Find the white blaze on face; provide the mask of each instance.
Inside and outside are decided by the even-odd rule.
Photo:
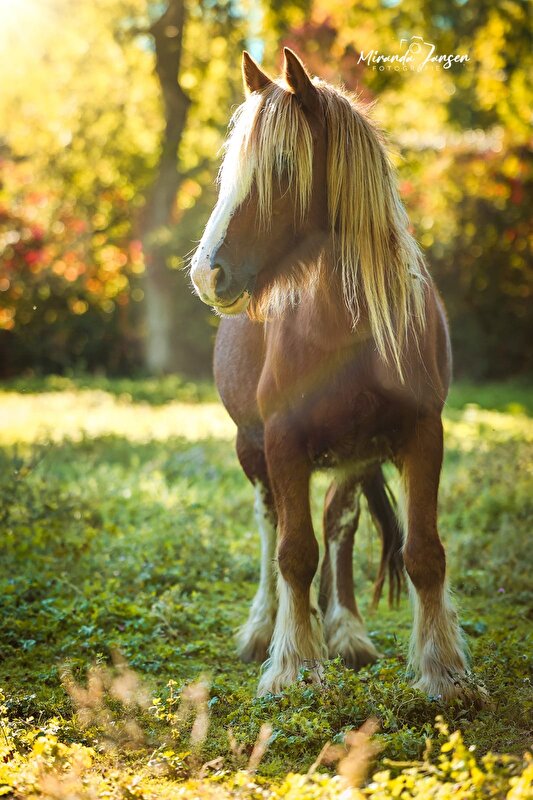
[[[214,275],[213,271],[216,255],[225,238],[230,220],[235,210],[241,201],[233,192],[227,195],[220,195],[217,203],[205,228],[202,238],[191,262],[191,278],[198,294],[204,301],[215,303],[216,299],[214,292]]]
[[[252,184],[253,170],[248,159],[243,159],[243,153],[261,97],[252,94],[248,99],[236,112],[231,123],[231,132],[226,144],[226,154],[219,173],[219,181],[220,187],[218,201],[209,219],[198,247],[191,262],[191,277],[196,290],[203,301],[216,305],[213,269],[217,253],[225,238],[232,215],[249,194]]]

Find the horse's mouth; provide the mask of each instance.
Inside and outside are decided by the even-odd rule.
[[[227,305],[218,305],[215,307],[217,312],[222,315],[233,316],[242,313],[247,307],[250,301],[251,297],[250,293],[246,290],[234,301]]]

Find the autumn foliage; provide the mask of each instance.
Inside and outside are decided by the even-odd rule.
[[[173,366],[191,374],[208,374],[215,319],[193,298],[185,267],[215,199],[214,179],[227,122],[240,96],[240,52],[246,44],[275,75],[283,43],[295,48],[315,73],[377,102],[375,114],[389,134],[403,199],[449,311],[457,374],[482,378],[524,374],[532,365],[527,346],[531,322],[532,283],[528,213],[531,200],[531,161],[527,112],[531,99],[526,77],[530,60],[526,4],[519,0],[488,6],[479,0],[458,4],[436,0],[357,4],[301,0],[295,3],[238,4],[187,3],[178,81],[188,100],[187,122],[176,155],[179,187],[166,223],[149,234],[149,245],[166,266],[174,311]],[[5,46],[0,57],[3,75],[15,61],[19,65],[0,91],[0,114],[5,123],[0,143],[0,375],[85,370],[120,374],[142,370],[150,326],[146,324],[147,268],[140,243],[144,204],[155,179],[164,133],[161,90],[154,73],[154,51],[149,32],[163,5],[146,0],[79,2],[77,15],[69,15],[61,0],[4,20]],[[360,58],[367,52],[393,52],[414,35],[434,44],[437,53],[468,53],[468,63],[409,72],[374,68]],[[62,37],[56,37],[57,18],[61,19]]]

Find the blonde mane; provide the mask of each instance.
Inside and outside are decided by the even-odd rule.
[[[402,377],[401,354],[409,331],[419,332],[424,326],[424,300],[427,272],[420,249],[408,230],[408,218],[399,196],[394,172],[380,131],[370,119],[368,113],[352,96],[315,78],[314,83],[325,118],[328,139],[327,170],[328,213],[332,246],[333,265],[341,275],[343,297],[355,328],[363,312],[367,315],[378,352],[388,362],[392,361]],[[219,176],[221,194],[230,194],[242,202],[255,182],[258,201],[259,225],[270,225],[273,181],[286,175],[295,197],[295,212],[303,221],[311,198],[313,171],[313,138],[306,116],[295,97],[281,81],[272,83],[259,94],[254,92],[237,110],[232,120],[225,156]],[[280,283],[271,287],[275,309],[280,310]],[[294,303],[297,292],[287,279],[287,303]],[[321,257],[316,266],[318,272],[324,269]]]

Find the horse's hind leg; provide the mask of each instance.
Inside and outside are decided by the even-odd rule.
[[[440,417],[427,417],[419,420],[414,431],[401,456],[400,463],[406,495],[406,529],[403,555],[406,570],[413,587],[414,621],[410,652],[410,664],[416,676],[415,686],[431,696],[439,696],[446,700],[472,694],[471,682],[468,678],[464,644],[459,624],[449,596],[446,580],[445,553],[437,531],[437,498],[442,456],[442,425]]]
[[[358,525],[360,511],[359,507],[360,489],[359,482],[351,478],[346,478],[339,482],[333,481],[326,495],[324,511],[324,526],[325,554],[322,564],[320,588],[320,605],[324,614],[325,634],[329,657],[341,656],[347,666],[357,669],[376,660],[378,653],[369,638],[356,604],[353,587],[353,564],[352,560],[354,536]]]
[[[274,626],[277,606],[275,565],[276,531],[276,515],[263,450],[248,440],[240,431],[237,438],[237,453],[243,470],[255,488],[255,515],[261,538],[261,558],[259,586],[251,606],[247,621],[238,632],[237,641],[239,655],[243,661],[265,661]]]

